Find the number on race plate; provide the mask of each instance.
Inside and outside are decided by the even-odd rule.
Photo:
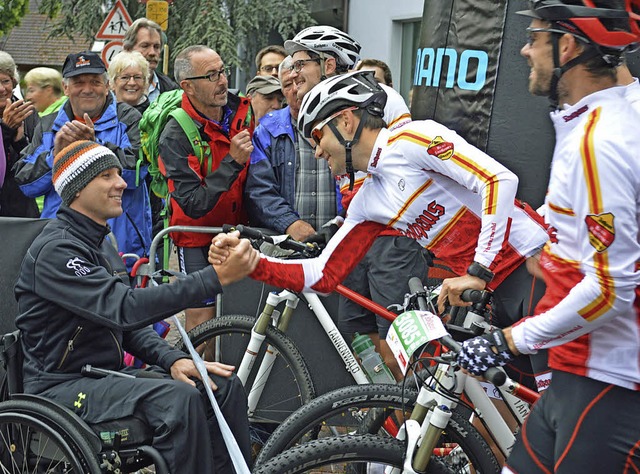
[[[428,311],[408,311],[400,315],[395,319],[390,328],[386,340],[397,361],[403,373],[406,373],[410,358],[416,350],[429,342],[440,338],[448,334],[442,322],[439,317]]]

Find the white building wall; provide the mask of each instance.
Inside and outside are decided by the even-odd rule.
[[[386,62],[390,67],[394,78],[399,77],[400,69],[400,54],[402,38],[401,23],[405,21],[421,20],[425,0],[349,0],[348,33],[359,41],[362,46],[361,57],[366,58],[375,58]]]

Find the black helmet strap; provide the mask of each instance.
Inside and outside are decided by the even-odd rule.
[[[364,125],[365,119],[368,115],[367,109],[361,109],[362,113],[360,122],[352,139],[346,141],[332,121],[328,125],[338,140],[345,148],[345,152],[346,156],[345,161],[346,171],[349,176],[350,182],[349,187],[349,191],[352,191],[355,183],[355,172],[352,159],[352,147],[358,142]]]
[[[555,110],[558,108],[558,103],[559,99],[558,94],[558,83],[563,74],[572,68],[593,58],[601,54],[598,48],[593,45],[589,45],[580,55],[572,59],[562,66],[560,66],[559,53],[559,40],[560,34],[556,33],[552,33],[551,38],[553,50],[554,69],[550,83],[549,99],[551,108]]]

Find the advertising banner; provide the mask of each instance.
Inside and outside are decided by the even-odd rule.
[[[545,195],[554,143],[554,132],[548,115],[550,110],[546,98],[532,96],[528,91],[529,65],[519,52],[526,40],[526,29],[530,20],[514,13],[527,8],[526,0],[439,0],[425,1],[420,43],[415,55],[415,62],[411,112],[414,119],[433,119],[455,130],[469,142],[486,152],[512,170],[520,179],[518,196],[536,207],[542,203]]]

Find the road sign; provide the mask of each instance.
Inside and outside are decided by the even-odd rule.
[[[115,55],[122,51],[123,47],[123,42],[118,40],[108,42],[103,49],[101,55],[103,61],[108,69],[110,63]]]
[[[123,4],[121,0],[116,0],[116,1],[99,30],[95,37],[98,40],[116,40],[124,38],[125,34],[132,22],[132,20]]]
[[[166,31],[168,24],[168,2],[165,0],[148,0],[146,8],[146,18],[155,22],[161,27],[163,31]]]

